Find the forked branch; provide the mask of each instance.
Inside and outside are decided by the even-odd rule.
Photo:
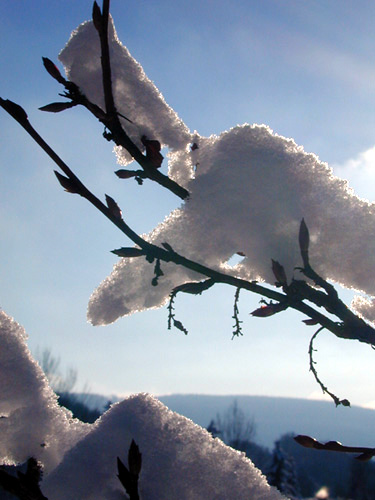
[[[129,227],[120,215],[119,210],[114,210],[113,205],[107,206],[93,194],[44,140],[31,125],[23,108],[17,104],[0,98],[0,105],[20,124],[67,176],[59,174],[58,179],[66,191],[78,194],[85,198],[110,220],[114,224],[134,243],[140,248],[150,263],[155,259],[165,262],[173,262],[212,280],[213,282],[226,284],[255,293],[267,298],[270,302],[253,312],[254,316],[267,317],[287,309],[292,308],[304,314],[313,322],[325,328],[338,337],[355,340],[373,345],[375,344],[375,330],[361,319],[349,310],[335,294],[324,292],[315,288],[302,280],[292,280],[289,285],[286,281],[280,282],[280,271],[274,271],[276,279],[275,285],[282,287],[282,292],[261,285],[255,281],[249,281],[215,270],[188,258],[176,252],[166,243],[161,247],[148,242]],[[309,302],[337,316],[340,321],[334,321],[304,301]],[[307,275],[313,272],[315,284],[326,282],[309,268],[302,267],[301,271]],[[306,225],[303,220],[300,225],[304,229]],[[124,249],[117,249],[117,254]]]

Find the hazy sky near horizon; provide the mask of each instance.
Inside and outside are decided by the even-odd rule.
[[[308,369],[308,343],[313,331],[302,324],[300,314],[289,312],[264,320],[248,316],[260,299],[243,292],[239,308],[245,337],[232,340],[233,290],[220,285],[199,297],[177,297],[176,314],[189,329],[189,336],[167,329],[167,310],[163,309],[138,313],[105,327],[91,327],[85,317],[88,298],[96,286],[109,274],[117,258],[108,251],[124,244],[122,235],[81,199],[63,192],[53,176],[54,165],[4,112],[0,112],[0,204],[1,256],[0,307],[26,328],[31,350],[50,348],[64,366],[77,367],[80,387],[87,383],[93,392],[127,394],[136,392],[171,393],[256,394],[320,398],[321,392]],[[375,38],[373,27],[375,8],[372,2],[361,2],[359,7],[348,1],[321,2],[275,1],[202,2],[163,1],[157,2],[113,0],[111,10],[119,37],[190,129],[208,136],[245,122],[267,124],[277,133],[291,138],[334,168],[334,173],[348,179],[359,195],[373,200],[375,173]],[[103,130],[85,110],[76,108],[57,115],[42,113],[36,108],[55,100],[61,89],[42,68],[41,55],[57,61],[57,56],[78,24],[91,16],[92,1],[36,2],[17,0],[2,5],[0,45],[1,97],[16,101],[26,109],[34,126],[97,195],[107,192],[121,203],[127,222],[141,234],[149,231],[180,202],[158,186],[118,180],[112,173],[117,167],[111,146],[101,136]],[[322,380],[340,397],[347,397],[354,404],[366,405],[375,400],[373,349],[354,342],[343,342],[324,332],[317,341],[316,361]]]

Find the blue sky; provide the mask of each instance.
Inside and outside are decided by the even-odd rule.
[[[56,183],[51,162],[5,113],[0,113],[0,199],[1,259],[0,306],[26,328],[31,350],[50,348],[63,364],[77,368],[81,388],[86,382],[93,392],[125,394],[143,391],[159,394],[174,393],[258,394],[305,397],[321,394],[308,370],[308,341],[313,332],[302,324],[300,316],[291,312],[265,320],[254,319],[247,314],[257,306],[259,298],[243,293],[239,304],[245,337],[231,341],[234,290],[221,286],[199,297],[177,297],[177,315],[189,329],[189,336],[167,330],[167,309],[143,312],[123,319],[108,327],[93,327],[86,322],[85,311],[90,294],[110,271],[117,258],[108,251],[124,244],[122,235],[81,199],[67,194]],[[219,133],[239,123],[266,123],[277,133],[292,138],[348,178],[359,194],[370,199],[374,178],[371,151],[375,144],[375,76],[373,23],[375,8],[372,2],[362,2],[359,6],[347,1],[317,2],[279,1],[213,2],[128,2],[113,0],[111,8],[118,35],[188,126],[202,134]],[[101,138],[102,128],[82,108],[55,115],[40,112],[36,108],[55,100],[60,89],[42,68],[41,55],[56,61],[72,30],[91,15],[91,1],[37,2],[14,0],[4,4],[0,21],[0,95],[24,105],[35,127],[97,195],[107,192],[121,203],[127,221],[141,233],[147,232],[180,203],[170,193],[148,183],[141,188],[131,182],[123,183],[113,176],[116,165],[111,145]],[[332,391],[360,405],[375,400],[373,350],[357,343],[340,341],[328,333],[322,333],[316,355],[321,376]]]

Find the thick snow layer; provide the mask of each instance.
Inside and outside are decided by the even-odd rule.
[[[142,134],[151,139],[155,139],[168,146],[171,150],[185,148],[191,139],[191,135],[187,127],[174,111],[166,103],[156,86],[148,79],[139,63],[132,58],[127,49],[118,39],[112,20],[109,24],[109,34],[113,89],[117,110],[133,122],[133,125],[124,119],[123,123],[128,134],[141,150],[144,146],[141,142]],[[102,84],[99,35],[91,22],[87,22],[80,25],[72,35],[70,40],[59,56],[67,71],[68,78],[79,86],[90,100],[105,109]],[[124,165],[133,159],[121,148],[117,148],[118,161]]]
[[[147,236],[148,240],[158,244],[166,241],[178,252],[189,258],[216,268],[228,270],[226,263],[235,252],[244,252],[245,258],[231,271],[241,278],[264,280],[272,285],[275,280],[271,270],[271,259],[277,260],[285,267],[288,278],[292,278],[294,266],[301,265],[298,246],[298,232],[301,219],[305,219],[311,234],[311,262],[314,268],[326,278],[375,296],[375,206],[356,196],[345,181],[333,176],[332,170],[315,155],[307,153],[292,140],[277,135],[266,126],[248,125],[237,126],[217,136],[201,137],[196,133],[191,137],[179,118],[166,104],[162,96],[146,78],[142,69],[113,35],[111,39],[113,58],[115,89],[127,89],[116,97],[120,110],[143,127],[150,127],[149,135],[160,140],[171,148],[169,159],[169,175],[187,188],[191,194],[190,199],[179,209],[173,212]],[[122,260],[115,266],[112,273],[91,296],[87,316],[93,324],[109,324],[124,315],[165,304],[173,287],[197,277],[180,266],[162,264],[163,276],[156,287],[152,287],[153,267],[142,258]],[[92,24],[81,25],[60,56],[70,77],[82,86],[83,91],[100,103],[102,99],[98,46]],[[372,303],[356,302],[361,311],[370,319],[375,320],[375,310]],[[192,151],[187,147],[189,140],[197,144],[199,148]],[[141,107],[141,102],[147,103],[146,109]]]
[[[127,465],[127,455],[132,438],[139,445],[143,462],[140,480],[141,499],[147,500],[222,499],[282,500],[283,496],[270,487],[258,469],[240,453],[226,446],[192,421],[173,412],[152,396],[144,394],[132,396],[113,406],[94,424],[84,424],[72,418],[70,412],[58,406],[56,398],[39,366],[31,357],[26,345],[26,335],[22,327],[0,310],[0,464],[23,462],[32,456],[43,464],[45,473],[41,488],[49,500],[119,500],[124,498],[124,491],[117,477],[117,456]]]
[[[43,463],[47,473],[60,462],[65,452],[69,449],[88,432],[89,426],[72,419],[71,413],[59,406],[56,397],[39,365],[33,360],[26,344],[26,335],[24,329],[2,311],[0,311],[0,457],[0,463],[16,463],[23,462],[32,456]]]
[[[142,454],[142,468],[139,487],[141,498],[145,500],[200,500],[224,500],[231,499],[246,500],[280,500],[284,497],[275,489],[269,486],[264,477],[244,455],[226,446],[218,439],[213,439],[209,433],[186,418],[171,411],[152,396],[145,394],[138,394],[130,397],[112,407],[99,421],[90,433],[75,446],[42,485],[44,494],[51,500],[65,500],[69,498],[78,498],[82,500],[120,500],[123,496],[123,489],[117,477],[116,462],[117,455],[127,465],[127,454],[132,438],[137,443]]]

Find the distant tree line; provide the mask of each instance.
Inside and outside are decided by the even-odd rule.
[[[330,498],[335,498],[355,500],[375,500],[375,465],[374,461],[366,462],[361,462],[344,453],[339,453],[307,449],[296,443],[292,433],[283,434],[276,442],[272,451],[265,447],[255,443],[256,427],[254,420],[246,416],[235,400],[225,413],[212,419],[207,429],[214,437],[218,437],[230,446],[245,453],[264,474],[270,484],[276,487],[290,499],[311,498],[324,486],[330,491]]]
[[[58,401],[60,405],[70,410],[74,417],[86,423],[93,423],[100,417],[103,412],[98,409],[92,409],[85,402],[84,398],[80,397],[73,392],[77,379],[77,369],[69,367],[64,374],[60,368],[60,358],[53,355],[50,349],[45,349],[40,353],[38,350],[36,356],[40,365],[49,381],[50,385],[58,397]],[[106,408],[107,410],[111,402],[108,402]]]

